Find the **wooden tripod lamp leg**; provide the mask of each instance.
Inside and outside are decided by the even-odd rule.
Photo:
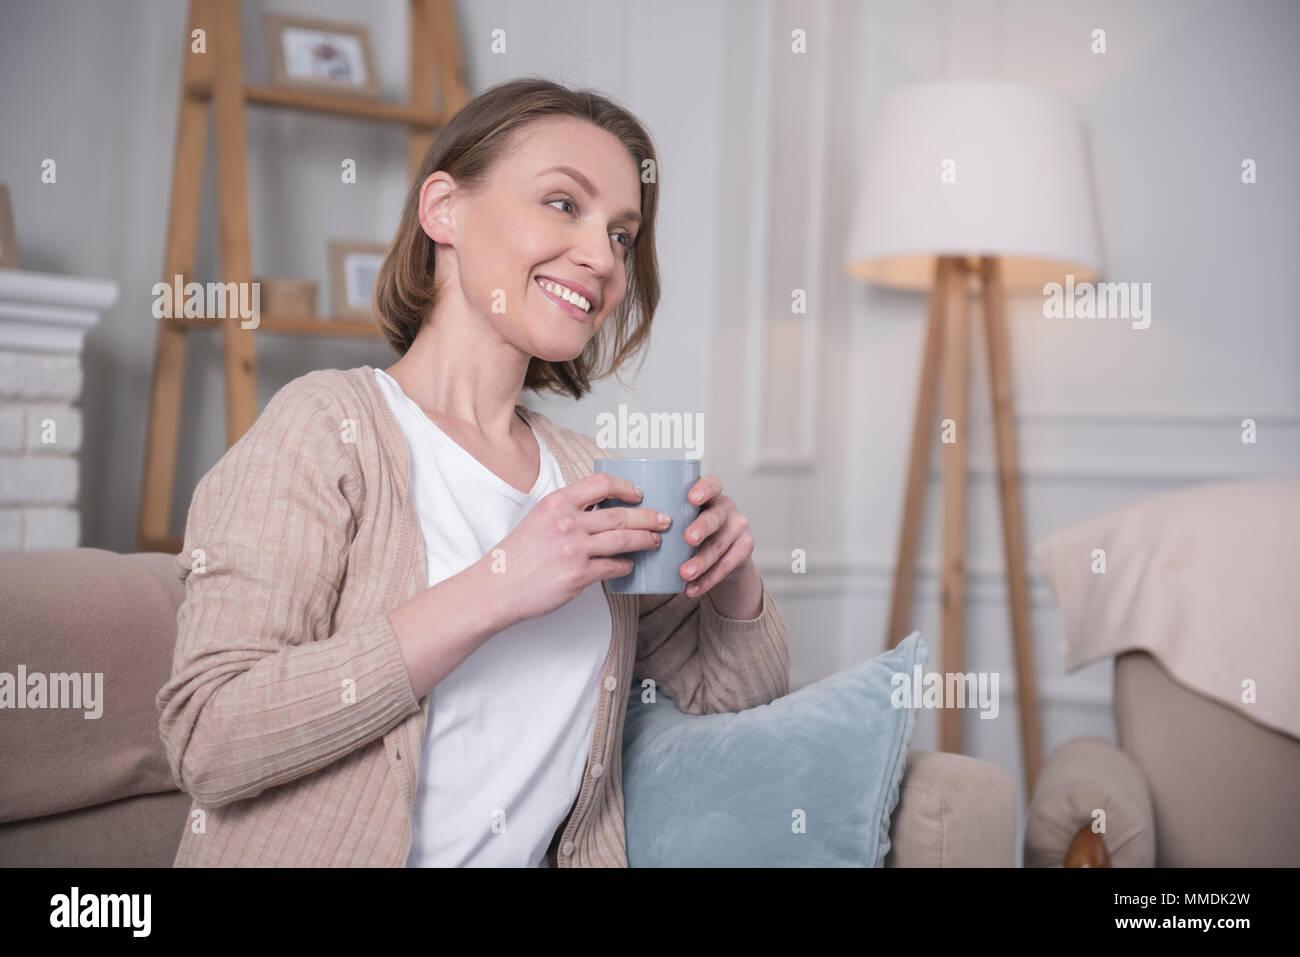
[[[1029,794],[1033,793],[1041,762],[1041,741],[1033,644],[1029,608],[1021,501],[1018,479],[1018,456],[1013,415],[1013,402],[1004,294],[999,261],[985,256],[981,264],[984,279],[986,312],[986,335],[997,452],[1006,571],[1013,635],[1024,770]]]
[[[944,314],[946,303],[946,290],[953,275],[954,261],[941,256],[937,261],[935,283],[930,297],[928,322],[918,389],[909,468],[902,521],[900,528],[891,609],[884,650],[893,648],[912,631],[910,627],[917,550],[925,496],[930,449],[934,440],[936,387],[940,360],[943,350]]]
[[[969,271],[962,261],[948,286],[947,327],[947,347],[945,351],[943,421],[941,430],[943,466],[944,527],[942,577],[942,671],[949,673],[964,673],[964,646],[966,510],[966,471],[970,433],[968,418],[969,340]],[[940,750],[962,754],[964,709],[945,706],[941,711]]]

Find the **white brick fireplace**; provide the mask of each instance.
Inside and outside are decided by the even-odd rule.
[[[74,548],[80,545],[79,454],[82,442],[82,419],[77,405],[82,389],[81,356],[86,332],[118,298],[117,282],[0,268],[0,551],[30,551]]]

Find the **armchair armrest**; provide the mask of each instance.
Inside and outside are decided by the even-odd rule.
[[[1015,861],[1016,804],[1014,783],[1005,771],[990,763],[954,753],[914,750],[909,753],[898,805],[891,820],[890,835],[891,847],[885,861],[885,867],[1014,867]]]
[[[1033,795],[1024,840],[1024,867],[1064,867],[1069,847],[1082,829],[1091,830],[1094,818],[1104,822],[1104,831],[1098,834],[1112,867],[1154,867],[1156,856],[1156,835],[1152,800],[1145,778],[1132,759],[1112,743],[1096,737],[1076,738],[1058,747],[1044,764]],[[1103,810],[1104,819],[1094,813]]]
[[[72,707],[5,710],[0,722],[0,823],[40,818],[146,794],[176,791],[159,731],[155,695],[170,671],[183,586],[175,572],[175,556],[161,553],[118,553],[96,548],[79,548],[0,554],[0,647],[5,652],[0,671],[15,673],[21,663],[29,676],[62,674],[61,691],[76,704]],[[90,707],[85,692],[93,693],[97,705]],[[66,676],[81,679],[66,684]]]

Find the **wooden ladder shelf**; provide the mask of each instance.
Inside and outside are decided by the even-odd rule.
[[[212,114],[219,215],[221,283],[251,283],[245,109],[248,105],[313,112],[404,125],[408,128],[407,166],[413,180],[435,134],[467,102],[453,0],[410,0],[410,79],[408,103],[395,103],[327,92],[244,84],[239,24],[240,3],[223,0],[190,0],[162,278],[170,286],[179,274],[182,284],[192,281],[209,110]],[[169,531],[184,382],[186,333],[193,329],[222,329],[227,449],[256,421],[256,366],[253,333],[334,337],[379,337],[378,327],[370,322],[300,318],[260,318],[256,329],[243,329],[237,310],[226,319],[159,318],[136,550],[179,553],[184,542]],[[198,28],[206,33],[206,52],[193,52],[191,38]],[[441,105],[435,102],[435,91],[441,91]]]

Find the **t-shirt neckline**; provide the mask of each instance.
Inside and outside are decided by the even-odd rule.
[[[465,465],[479,474],[493,486],[519,504],[525,504],[534,499],[547,480],[547,458],[549,450],[534,428],[521,416],[538,445],[539,453],[539,469],[536,481],[528,492],[524,492],[504,480],[457,442],[434,422],[405,392],[394,378],[383,370],[376,368],[375,372],[386,379],[416,417],[426,425],[428,433]],[[517,405],[515,415],[519,415]]]

